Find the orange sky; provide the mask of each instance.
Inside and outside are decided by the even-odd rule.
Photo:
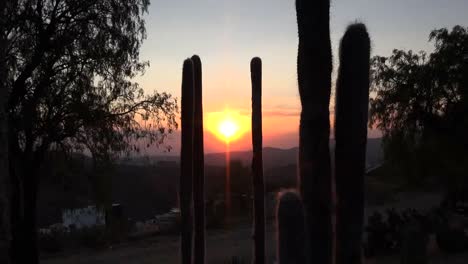
[[[299,146],[298,145],[299,111],[289,110],[289,112],[271,112],[264,110],[263,113],[263,147],[274,147],[286,149]],[[204,120],[204,141],[205,153],[222,152],[226,151],[226,141],[218,136],[209,129],[209,118],[205,117],[211,113],[206,113]],[[243,151],[252,149],[251,141],[250,118],[250,112],[245,112],[238,112],[249,124],[248,130],[245,130],[243,134],[238,138],[229,143],[229,151]],[[167,141],[173,148],[171,152],[173,154],[178,154],[180,149],[180,130],[171,135]],[[368,130],[368,137],[380,137],[380,132],[373,130]],[[142,152],[145,154],[150,154],[159,153],[163,150],[156,150],[154,148]],[[331,131],[331,138],[333,135],[333,131]],[[334,125],[332,121],[330,125]],[[331,120],[333,117],[331,114]]]
[[[251,102],[250,59],[257,56],[262,59],[263,71],[263,90],[262,94],[264,146],[286,148],[298,146],[298,133],[300,104],[297,86],[296,68],[297,48],[297,31],[294,1],[278,0],[230,0],[216,1],[210,0],[188,1],[153,0],[150,6],[146,19],[147,38],[143,43],[140,56],[141,60],[148,61],[150,65],[145,74],[135,79],[149,94],[155,90],[169,92],[180,100],[182,66],[183,60],[197,53],[200,57],[203,65],[203,92],[204,114],[222,111],[227,108],[236,111],[250,120]],[[465,0],[442,1],[434,0],[399,0],[391,1],[373,0],[334,0],[331,9],[331,38],[334,57],[334,75],[338,65],[337,57],[339,41],[347,26],[357,20],[363,22],[367,25],[372,41],[372,55],[389,55],[393,49],[432,50],[432,44],[428,42],[428,35],[432,29],[468,24],[466,13],[467,4]],[[215,138],[210,132],[205,131],[205,152],[225,151],[225,143]],[[250,132],[246,132],[236,141],[231,143],[231,149],[251,150]],[[177,131],[167,142],[173,146],[174,152],[179,152],[180,131]],[[378,137],[378,132],[370,130],[369,137]]]
[[[299,122],[299,117],[298,112],[294,111],[284,112],[275,112],[263,111],[263,134],[264,146],[271,146],[287,148],[298,146],[297,137]],[[235,119],[240,120],[240,125],[243,126],[238,137],[229,142],[229,146],[231,150],[247,150],[252,148],[251,143],[251,119],[249,111],[238,111]],[[205,141],[205,148],[207,152],[216,152],[225,150],[225,140],[216,130],[211,128],[209,116],[212,113],[208,113],[205,117],[205,131],[204,135]]]

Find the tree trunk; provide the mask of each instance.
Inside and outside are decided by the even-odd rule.
[[[31,181],[25,181],[24,188],[24,226],[23,226],[25,234],[23,244],[23,250],[29,253],[26,255],[26,263],[30,263],[32,264],[39,263],[38,253],[37,220],[37,183],[36,181],[37,177],[31,177]]]
[[[8,160],[8,134],[6,107],[8,100],[8,92],[6,83],[7,69],[5,60],[7,39],[6,41],[4,34],[0,34],[0,263],[9,264],[9,257],[8,253],[10,246],[11,237],[10,230],[10,188]],[[5,23],[6,1],[2,0],[0,3],[0,27]]]
[[[37,167],[33,163],[29,163],[29,165],[25,170],[21,170],[20,177],[13,177],[13,183],[14,189],[12,200],[12,236],[11,253],[12,263],[23,263],[34,264],[39,263],[37,228],[37,203],[36,205],[38,186],[36,171]],[[11,173],[14,176],[18,171]]]
[[[9,168],[12,191],[11,204],[10,213],[11,211],[11,230],[12,238],[10,251],[10,255],[12,263],[23,263],[34,264],[38,263],[37,227],[36,222],[37,207],[36,205],[38,189],[38,172],[44,154],[41,150],[34,152],[30,149],[23,151],[19,148],[17,138],[14,132],[10,130],[8,134],[9,144]]]
[[[8,161],[8,152],[7,129],[6,115],[4,109],[4,104],[5,100],[2,100],[5,98],[4,93],[5,87],[0,87],[1,94],[0,95],[0,165],[0,263],[9,263],[8,250],[9,252],[11,238],[10,227],[10,196],[11,192],[10,187]]]

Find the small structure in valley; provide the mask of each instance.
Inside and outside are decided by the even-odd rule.
[[[106,224],[105,217],[105,213],[103,209],[100,209],[95,206],[87,206],[89,207],[72,209],[67,209],[62,212],[62,222],[64,227],[69,228],[73,228],[80,229],[90,227],[98,226],[102,226]]]

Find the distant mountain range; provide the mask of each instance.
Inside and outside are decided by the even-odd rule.
[[[270,169],[276,167],[289,165],[297,163],[298,151],[298,147],[288,149],[284,149],[269,147],[265,147],[263,150],[264,169]],[[371,167],[380,164],[383,159],[383,151],[381,145],[381,138],[369,138],[367,144],[367,167]],[[123,161],[123,163],[130,164],[138,164],[145,165],[149,163],[152,164],[156,164],[159,162],[179,162],[179,156],[159,155],[157,156],[151,156],[134,158],[130,158]],[[219,153],[213,153],[205,154],[205,164],[211,166],[225,166],[226,160],[226,152],[221,152]],[[229,153],[230,155],[230,160],[240,160],[244,165],[248,165],[251,163],[252,155],[252,151],[234,151]],[[330,145],[333,152],[334,144],[334,140],[330,140]]]
[[[297,147],[287,149],[283,149],[268,147],[263,148],[263,153],[264,169],[271,169],[276,167],[289,165],[293,164],[297,164],[298,152],[299,148]],[[367,143],[367,166],[372,166],[380,163],[383,159],[383,152],[381,146],[381,138],[376,139],[369,139]],[[207,165],[220,166],[225,164],[226,157],[225,153],[213,153],[205,155],[205,162]],[[230,153],[230,160],[239,160],[245,164],[250,164],[252,157],[252,151],[237,151]],[[334,148],[334,140],[329,143],[333,151]]]

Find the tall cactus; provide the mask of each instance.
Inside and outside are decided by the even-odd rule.
[[[254,198],[254,264],[265,264],[265,204],[264,197],[265,193],[264,186],[263,168],[262,147],[262,107],[261,103],[262,91],[262,63],[260,58],[256,57],[251,60],[250,69],[251,67],[252,97],[252,133],[253,155],[252,164],[253,176]]]
[[[303,205],[301,200],[297,193],[290,191],[288,191],[280,194],[277,210],[277,226],[278,230],[277,235],[277,240],[278,246],[277,251],[279,264],[302,264],[306,263],[305,227],[304,222],[304,214]]]
[[[193,189],[194,215],[194,264],[205,264],[205,190],[204,186],[205,182],[204,173],[204,155],[203,132],[203,117],[202,94],[202,64],[199,56],[195,55],[191,57],[194,69],[194,99],[195,103],[194,112],[194,134],[193,157],[194,161],[193,170],[194,168]]]
[[[299,165],[300,188],[305,210],[306,230],[308,237],[308,252],[315,263],[331,263],[332,255],[331,193],[331,183],[329,137],[330,130],[329,113],[329,104],[331,88],[331,80],[332,62],[329,19],[330,0],[317,0],[313,1],[301,0],[296,0],[296,6],[299,41],[297,62],[298,82],[302,108],[300,120]]]
[[[182,85],[181,130],[181,156],[180,167],[181,165],[179,199],[181,215],[181,264],[191,264],[192,260],[192,230],[193,226],[192,211],[192,195],[193,173],[193,138],[194,102],[194,76],[193,63],[191,59],[186,59],[183,64]]]
[[[352,263],[361,263],[361,247],[364,216],[364,177],[366,157],[367,128],[368,114],[369,88],[370,52],[370,39],[364,24],[358,23],[349,26],[342,39],[340,47],[340,64],[336,88],[335,133],[336,146],[335,151],[335,177],[338,202],[337,215],[337,264]]]

